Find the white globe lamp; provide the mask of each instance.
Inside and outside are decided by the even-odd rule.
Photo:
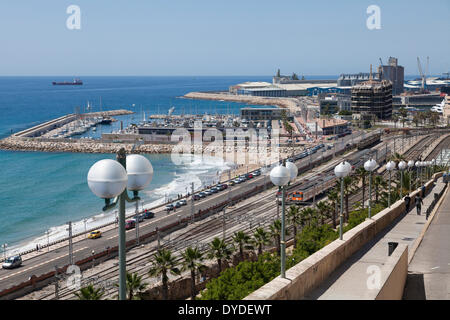
[[[110,199],[119,196],[126,188],[128,179],[126,169],[118,162],[111,159],[105,159],[97,162],[90,168],[87,178],[90,190],[97,196],[104,199]]]
[[[141,155],[134,154],[126,156],[126,165],[128,178],[128,182],[127,189],[131,191],[139,191],[144,189],[151,182],[153,175],[153,168],[149,160],[145,157]]]

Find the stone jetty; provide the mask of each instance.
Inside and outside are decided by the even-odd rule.
[[[52,152],[94,153],[117,153],[123,147],[128,153],[133,150],[138,153],[159,154],[171,154],[175,144],[165,144],[161,143],[155,144],[144,144],[135,146],[131,143],[104,143],[100,141],[92,140],[73,140],[65,139],[65,141],[53,141],[49,139],[42,140],[38,138],[26,138],[11,136],[4,139],[0,140],[0,149],[12,151],[29,151]],[[234,147],[226,146],[221,147],[217,146],[210,146],[209,143],[204,143],[201,147],[192,145],[190,149],[191,154],[206,153],[212,155],[221,154],[225,155],[230,152],[239,153],[257,153],[262,151],[253,146],[243,148],[239,146]],[[280,147],[275,150],[283,155],[288,155],[292,153],[292,148],[288,147]],[[299,152],[304,148],[300,146],[295,146],[295,152]],[[274,151],[270,147],[267,150],[267,155]]]
[[[294,113],[297,111],[302,110],[298,100],[294,98],[279,98],[263,97],[242,95],[238,95],[230,94],[226,92],[221,93],[213,92],[215,93],[201,92],[191,92],[183,96],[184,98],[193,99],[207,100],[226,101],[246,103],[252,105],[275,105],[282,108],[286,108]]]

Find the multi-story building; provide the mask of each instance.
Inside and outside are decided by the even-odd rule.
[[[321,93],[323,94],[319,94],[319,98],[320,114],[334,114],[340,111],[351,111],[351,99],[350,95],[340,94],[339,93],[331,94]]]
[[[392,114],[392,86],[391,82],[386,80],[376,81],[371,79],[369,81],[356,85],[352,87],[351,101],[352,105],[352,111],[354,115],[363,115],[365,116],[370,115],[382,120],[391,118]]]
[[[289,118],[290,116],[288,110],[282,108],[274,107],[245,107],[240,109],[240,115],[241,119],[244,119],[248,121],[274,120],[282,120],[283,110]]]
[[[393,88],[392,91],[393,95],[398,95],[404,92],[404,67],[399,65],[398,64],[398,59],[390,56],[389,60],[388,65],[380,65],[377,73],[381,75],[381,80],[389,80],[392,84]]]

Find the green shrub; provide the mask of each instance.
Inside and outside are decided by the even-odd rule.
[[[280,258],[276,255],[272,255],[268,253],[265,253],[259,257],[258,261],[253,262],[249,261],[240,262],[236,267],[229,268],[222,272],[219,277],[210,281],[206,286],[206,291],[203,291],[200,299],[205,300],[238,300],[245,298],[247,295],[256,290],[279,275],[280,269]]]

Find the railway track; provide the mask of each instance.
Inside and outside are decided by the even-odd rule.
[[[269,226],[277,217],[277,211],[274,193],[276,192],[276,188],[271,188],[259,195],[255,202],[252,198],[246,200],[236,208],[227,210],[226,219],[226,241],[231,243],[231,237],[235,231],[243,231],[251,234],[256,228]],[[213,238],[217,236],[221,237],[223,230],[223,220],[222,215],[217,214],[195,223],[185,228],[170,234],[160,234],[160,248],[171,249],[177,260],[181,261],[181,252],[188,246],[198,244],[201,251],[206,252],[206,244],[210,243]],[[150,260],[158,248],[157,240],[144,246],[143,251],[129,256],[126,263],[128,272],[137,273],[143,277],[143,281],[153,284],[157,283],[159,279],[149,278],[148,273],[151,264]],[[88,278],[90,273],[97,281],[106,282],[117,282],[118,274],[117,258],[105,262],[102,270],[89,269],[84,272]],[[404,154],[411,156],[426,149],[433,136],[429,136],[420,141]],[[355,167],[361,166],[370,152],[369,150],[363,150],[348,159]],[[74,290],[66,287],[62,284],[59,293],[59,299],[75,299]],[[116,287],[106,290],[105,298],[112,298],[117,292]],[[54,292],[48,292],[41,295],[38,299],[54,299]],[[326,170],[321,174],[334,174],[333,169]],[[290,187],[292,189],[302,185],[301,183]],[[356,202],[357,196],[351,199]],[[327,221],[331,224],[331,218]],[[293,238],[289,235],[287,239]],[[362,198],[362,193],[358,196]]]

